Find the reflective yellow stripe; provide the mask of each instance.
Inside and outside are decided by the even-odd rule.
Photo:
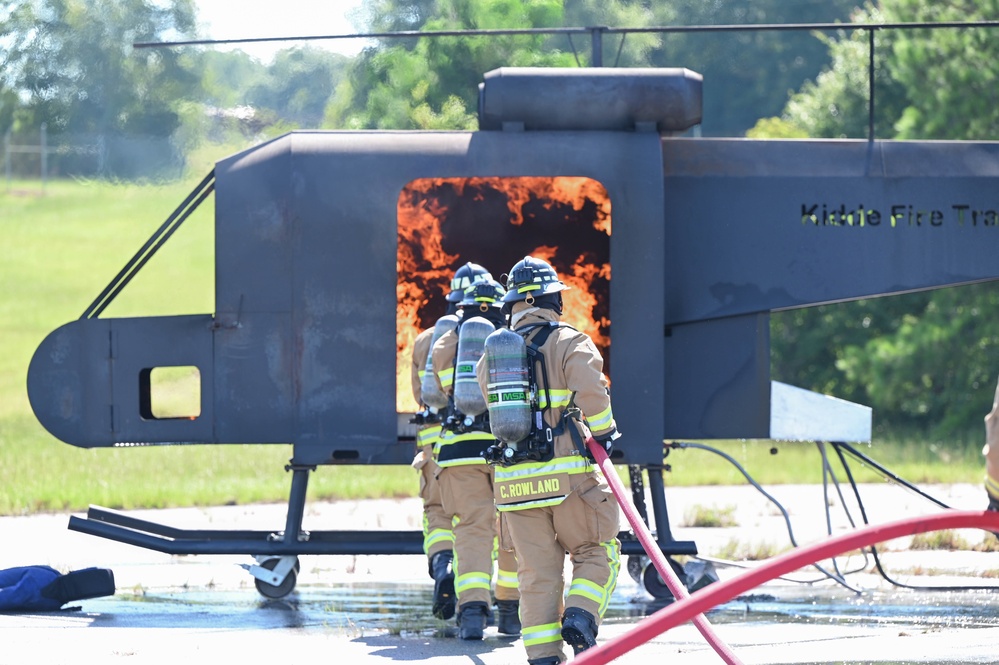
[[[442,469],[463,466],[478,465],[487,463],[482,457],[476,458],[468,457],[470,458],[461,458],[449,460],[439,461],[438,464]]]
[[[497,510],[501,512],[508,512],[526,509],[558,505],[565,500],[566,496],[558,496],[549,498],[519,503],[497,505]]]
[[[477,572],[471,572],[473,573],[461,574],[455,578],[455,590],[459,595],[471,589],[480,589],[491,590],[490,577],[487,573]]]
[[[605,587],[605,599],[599,608],[599,616],[603,617],[607,609],[618,578],[620,567],[620,543],[615,539],[602,543],[607,554],[610,571],[610,576]]]
[[[538,395],[540,409],[549,406],[552,408],[560,408],[568,405],[572,395],[572,391],[561,389],[542,389]],[[550,394],[551,404],[548,404],[548,396]]]
[[[604,411],[586,418],[591,430],[597,431],[609,428],[613,420],[611,408],[609,405]]]
[[[451,386],[453,384],[454,376],[454,368],[447,368],[438,373],[438,374],[442,387],[446,388]]]
[[[561,641],[561,623],[550,623],[536,626],[527,626],[522,629],[522,635],[524,647],[528,646]]]
[[[436,425],[424,428],[418,431],[417,436],[417,445],[421,447],[428,445],[432,445],[439,436],[441,431],[441,425]]]
[[[985,483],[987,492],[991,497],[999,499],[999,482],[987,476],[986,475]]]
[[[602,605],[605,599],[605,591],[600,587],[591,581],[584,579],[574,579],[567,595],[579,595],[594,601],[599,605]]]
[[[578,474],[587,472],[590,466],[588,461],[578,456],[571,457],[559,457],[547,462],[530,462],[518,464],[510,467],[496,467],[495,474],[495,483],[515,480],[523,480],[545,475],[560,473]]]
[[[442,433],[440,441],[441,447],[469,441],[495,441],[495,437],[489,432],[473,431],[458,433],[449,430]]]
[[[496,585],[508,588],[519,588],[519,583],[516,572],[512,572],[499,569],[498,568]]]
[[[453,531],[444,529],[435,529],[427,534],[427,526],[425,517],[424,536],[424,553],[429,553],[430,549],[435,545],[442,542],[454,543]]]

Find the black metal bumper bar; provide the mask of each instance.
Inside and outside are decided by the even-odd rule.
[[[313,555],[374,555],[423,554],[423,534],[418,531],[367,530],[341,531],[306,531],[302,525],[309,475],[314,466],[288,465],[293,476],[284,531],[240,530],[185,530],[137,518],[109,509],[91,506],[85,519],[71,515],[68,529],[169,554],[245,554],[254,556]],[[693,541],[677,541],[672,538],[666,509],[661,466],[647,466],[656,525],[662,525],[657,534],[657,542],[664,555],[697,555],[697,550]],[[644,501],[644,485],[639,466],[632,469],[632,489],[641,514],[648,524]],[[642,555],[646,552],[632,533],[623,531],[618,534],[624,555]],[[298,534],[291,540],[287,534]]]
[[[301,531],[298,540],[286,541],[284,532],[253,530],[194,530],[180,529],[132,517],[113,510],[91,506],[85,518],[71,515],[68,529],[169,554],[197,554],[298,555],[380,555],[423,554],[423,534],[418,531],[364,530],[346,531]],[[698,552],[693,541],[675,541],[659,542],[664,555],[693,555]],[[629,532],[620,532],[619,537],[624,555],[645,555],[640,542]]]

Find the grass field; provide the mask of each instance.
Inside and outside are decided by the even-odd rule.
[[[25,389],[28,364],[35,349],[49,332],[78,317],[199,181],[200,173],[183,182],[146,186],[54,180],[42,189],[40,183],[18,182],[0,185],[0,333],[5,352],[0,355],[0,514],[83,509],[90,503],[116,508],[235,504],[286,500],[291,477],[283,469],[292,447],[255,445],[191,446],[82,450],[57,441],[40,426],[32,414]],[[169,315],[214,312],[213,200],[209,197],[103,313],[104,317]],[[983,471],[979,442],[969,441],[943,445],[908,439],[877,441],[863,451],[911,483],[980,482]],[[802,443],[780,445],[773,457],[770,442],[736,441],[716,444],[763,484],[821,482],[822,461],[816,446]],[[416,474],[408,467],[336,467],[321,467],[310,482],[309,499],[411,496],[417,491]],[[742,474],[724,459],[698,449],[671,452],[666,484],[687,485],[732,484],[746,482]],[[870,482],[880,476],[862,469],[858,480]]]

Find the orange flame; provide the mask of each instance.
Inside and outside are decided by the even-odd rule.
[[[605,371],[609,366],[609,306],[611,203],[605,188],[598,181],[583,177],[523,177],[513,178],[479,177],[475,178],[437,178],[414,180],[401,192],[398,205],[397,307],[397,411],[413,412],[417,407],[411,388],[411,357],[415,337],[445,312],[450,279],[454,271],[468,261],[484,265],[500,283],[505,283],[505,271],[528,254],[548,261],[571,288],[563,292],[564,321],[589,335],[605,357]]]

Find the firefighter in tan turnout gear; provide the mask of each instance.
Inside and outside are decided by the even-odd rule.
[[[458,636],[465,640],[481,640],[490,614],[498,516],[493,498],[493,468],[486,463],[482,453],[496,441],[489,430],[486,404],[475,374],[476,363],[482,354],[483,342],[488,334],[505,325],[502,298],[506,292],[498,282],[490,279],[470,285],[465,291],[461,320],[456,329],[448,331],[435,342],[431,352],[433,372],[443,393],[448,396],[448,405],[435,451],[443,504],[446,511],[454,515],[454,585],[457,596]],[[498,569],[495,590],[498,632],[515,635],[520,633],[519,606],[515,557],[513,552],[501,548],[495,555]]]
[[[510,270],[505,301],[509,309],[511,330],[500,330],[487,338],[483,357],[477,367],[477,379],[488,401],[491,429],[499,443],[486,454],[495,467],[495,497],[517,554],[521,601],[522,636],[530,665],[555,665],[564,661],[563,640],[578,654],[596,644],[597,630],[615,588],[620,566],[619,508],[602,475],[587,454],[579,422],[584,420],[595,439],[610,453],[613,441],[618,437],[601,356],[589,336],[561,323],[562,291],[568,288],[547,261],[527,256]],[[572,563],[572,578],[566,593],[563,576],[566,552]]]
[[[992,408],[985,418],[986,442],[983,451],[986,461],[985,487],[988,499],[988,511],[999,512],[999,385],[997,385]]]
[[[434,402],[436,384],[428,374],[431,348],[438,326],[442,330],[458,321],[459,305],[464,296],[464,290],[473,283],[493,278],[483,266],[467,262],[456,271],[451,281],[449,293],[446,298],[448,305],[443,324],[424,330],[415,338],[411,366],[411,379],[414,398],[422,408],[411,421],[417,425],[417,452],[412,466],[420,472],[419,495],[423,504],[423,549],[428,558],[428,573],[435,580],[432,613],[439,619],[449,619],[454,616],[456,602],[452,567],[454,540],[452,528],[452,514],[445,511],[437,478],[439,468],[434,460],[434,447],[440,435],[440,408],[429,406],[428,401]],[[424,397],[423,388],[429,377],[428,394]],[[446,407],[446,396],[443,403]]]

